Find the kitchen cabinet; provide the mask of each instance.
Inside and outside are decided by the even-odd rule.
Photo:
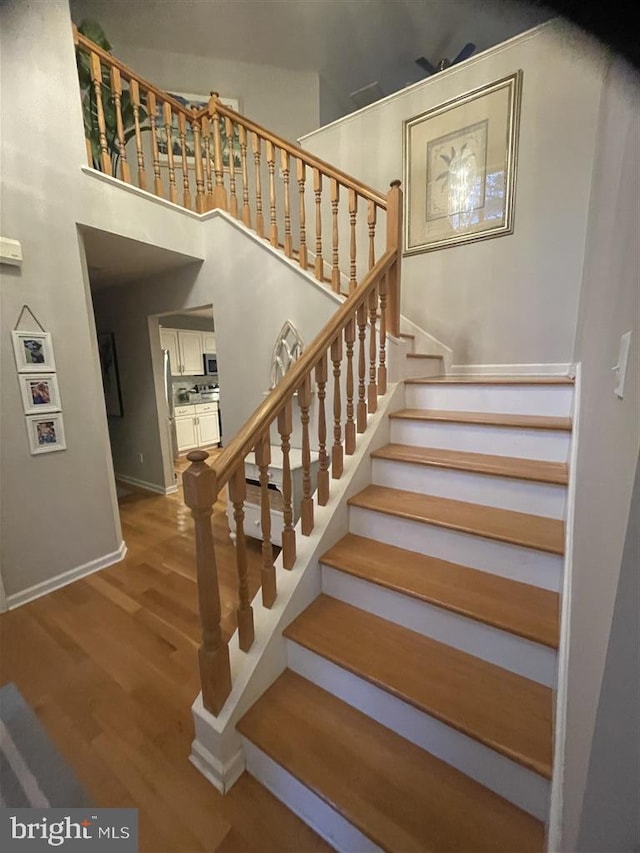
[[[204,375],[203,355],[205,351],[204,346],[203,333],[195,330],[179,330],[160,327],[160,339],[162,348],[169,351],[171,363],[172,375],[188,375],[199,376]]]
[[[218,412],[218,402],[179,406],[175,408],[175,424],[177,445],[180,452],[198,447],[208,446],[218,444],[220,440]]]
[[[217,352],[216,345],[216,338],[214,332],[202,332],[203,344],[203,349],[204,353],[209,354],[214,354]]]

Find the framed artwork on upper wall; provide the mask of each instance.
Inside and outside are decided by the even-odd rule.
[[[97,337],[107,417],[123,417],[123,409],[114,335],[110,333],[98,333]]]
[[[164,105],[159,103],[157,107],[156,118],[159,158],[161,163],[168,163],[168,140],[162,111]],[[171,91],[167,93],[190,111],[194,109],[201,110],[209,104],[209,96],[187,93],[183,93]],[[179,134],[178,117],[172,112],[171,139],[175,165],[179,168],[182,162],[182,146]],[[185,150],[188,168],[194,168],[195,158],[195,146],[192,126],[187,125],[185,135]],[[222,146],[223,167],[228,170],[230,161],[230,147],[227,135],[225,121],[220,121],[220,131]],[[238,170],[241,165],[239,132],[235,129],[233,141],[233,149],[234,165]],[[220,103],[239,113],[239,103],[237,99],[219,98]]]
[[[514,74],[470,92],[404,122],[404,148],[403,165],[405,196],[404,254],[409,255],[513,233],[514,226],[514,205],[519,122],[523,72],[519,70]]]
[[[13,331],[12,336],[14,352],[18,373],[39,373],[55,371],[55,364],[51,339],[51,335],[47,332],[41,331],[36,332],[22,331]]]

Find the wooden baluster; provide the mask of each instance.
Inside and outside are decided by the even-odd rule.
[[[178,197],[176,181],[175,167],[173,146],[172,125],[173,116],[171,104],[165,101],[163,105],[163,113],[166,138],[167,154],[169,178],[169,197],[171,202],[176,203]]]
[[[157,134],[157,104],[155,94],[149,90],[147,97],[147,103],[150,127],[151,131],[152,156],[154,179],[154,193],[159,197],[163,197],[163,190],[159,159],[159,150]]]
[[[378,379],[378,394],[382,396],[386,394],[387,386],[386,345],[386,331],[387,289],[388,283],[386,273],[380,283],[380,333],[379,356]]]
[[[282,546],[283,568],[292,569],[296,560],[296,540],[293,519],[291,470],[290,463],[290,437],[292,430],[292,410],[291,399],[289,399],[284,408],[278,416],[278,430],[280,435],[283,459],[282,471],[283,481],[282,485],[283,503],[283,515],[284,527],[282,533]]]
[[[204,185],[203,163],[202,152],[200,123],[195,116],[197,111],[194,106],[194,114],[190,121],[193,133],[194,147],[195,172],[196,190],[196,198],[195,205],[197,213],[204,213],[206,209],[206,205]]]
[[[239,125],[239,136],[241,160],[242,188],[242,195],[243,199],[242,208],[242,221],[247,227],[251,227],[251,214],[249,202],[249,188],[248,173],[247,150],[247,134],[246,129],[243,125]]]
[[[261,574],[262,602],[266,608],[271,608],[277,596],[276,581],[276,576],[273,557],[273,549],[271,541],[271,516],[268,483],[269,485],[269,474],[268,469],[271,459],[271,451],[269,430],[258,442],[255,449],[255,459],[259,472],[259,478],[261,490],[262,563]]]
[[[100,156],[100,168],[106,174],[111,175],[111,161],[106,132],[106,126],[102,96],[102,71],[100,58],[96,53],[90,52],[90,72],[93,85],[97,116],[99,136]]]
[[[244,502],[246,498],[246,481],[243,461],[231,477],[229,483],[229,496],[233,505],[236,536],[235,548],[236,552],[236,563],[238,578],[238,595],[239,601],[237,613],[239,648],[246,652],[251,648],[255,637],[252,605],[250,601],[248,581],[248,568],[246,546],[246,540],[244,532]]]
[[[306,221],[305,198],[306,164],[298,157],[296,162],[297,174],[297,178],[299,193],[299,232],[300,236],[299,255],[299,263],[301,268],[306,271],[308,267],[308,262],[306,238]]]
[[[137,164],[138,184],[141,189],[146,190],[147,186],[140,124],[140,109],[141,105],[138,81],[132,78],[130,82],[129,88],[132,104],[134,119],[135,138],[136,150]]]
[[[206,196],[205,205],[207,211],[213,209],[213,201],[214,171],[211,153],[211,127],[210,122],[207,116],[203,116],[201,119],[203,152],[204,156],[204,169],[206,188]]]
[[[219,100],[218,93],[212,92],[210,98],[208,107],[213,127],[214,166],[215,172],[215,184],[213,200],[213,207],[224,210],[228,210],[227,196],[224,184],[224,168],[222,144],[221,131],[221,117],[218,111],[217,105]]]
[[[293,253],[292,248],[291,223],[290,206],[290,156],[288,151],[281,149],[281,171],[283,180],[284,188],[284,250],[286,257],[291,258]]]
[[[355,317],[352,317],[348,322],[345,328],[346,358],[347,362],[346,371],[346,415],[347,419],[345,425],[345,453],[350,456],[355,452],[356,442],[356,426],[354,420],[354,405],[353,401],[354,395],[353,351],[356,334],[355,333]]]
[[[397,256],[396,260],[389,272],[387,293],[388,301],[388,315],[387,320],[390,333],[397,337],[400,332],[400,291],[402,244],[402,222],[403,212],[402,201],[403,197],[399,179],[391,182],[391,188],[387,196],[387,250],[396,250]]]
[[[368,395],[367,401],[369,413],[375,413],[377,409],[377,398],[378,394],[377,385],[377,336],[376,327],[378,302],[377,293],[377,288],[374,287],[369,296],[369,307],[370,329],[369,339],[370,357]]]
[[[364,433],[366,429],[367,417],[366,392],[365,386],[366,370],[366,360],[365,343],[367,319],[367,309],[366,302],[362,302],[357,311],[357,318],[359,345],[358,374],[358,399],[356,417],[356,427],[359,434]]]
[[[342,476],[343,468],[343,454],[342,439],[341,416],[341,392],[340,381],[342,354],[342,337],[340,334],[333,342],[331,346],[331,358],[333,366],[334,386],[333,404],[334,424],[334,443],[332,447],[332,455],[331,474],[333,479],[338,479]]]
[[[339,245],[338,210],[339,202],[339,184],[335,179],[331,179],[331,197],[332,219],[332,269],[331,280],[332,288],[336,294],[340,292]]]
[[[326,447],[327,434],[325,404],[327,375],[327,357],[325,353],[315,369],[315,377],[318,388],[318,433],[319,455],[319,464],[317,498],[320,506],[326,505],[329,499],[329,458]]]
[[[234,218],[238,218],[238,202],[236,186],[236,170],[234,152],[234,125],[229,117],[224,118],[227,143],[229,177],[229,211]]]
[[[110,72],[116,119],[117,141],[121,180],[130,184],[130,172],[127,157],[122,114],[122,88],[120,71],[116,66],[112,66]]]
[[[181,162],[183,177],[183,206],[188,209],[191,209],[192,205],[190,187],[190,183],[186,147],[186,118],[184,113],[178,112],[178,119],[179,139],[181,151]]]
[[[256,206],[256,231],[259,237],[264,237],[264,223],[261,185],[262,187],[261,172],[261,139],[255,132],[253,135],[253,152],[255,168],[255,184]]]
[[[87,162],[89,166],[93,167],[93,154],[92,149],[91,142],[89,138],[85,137],[85,141],[87,154]]]
[[[301,530],[303,535],[308,536],[312,532],[314,525],[314,512],[311,485],[311,458],[309,424],[310,420],[311,390],[311,377],[308,373],[298,391],[298,400],[301,414],[302,436],[302,452],[303,482],[302,480],[303,494],[301,505]]]
[[[183,497],[194,519],[196,546],[196,576],[202,639],[198,652],[199,667],[204,707],[215,716],[219,713],[231,691],[231,676],[228,646],[223,640],[220,624],[221,614],[217,567],[211,520],[217,494],[216,473],[204,462],[208,457],[207,451],[195,450],[186,455],[191,464],[183,473]]]
[[[367,217],[369,241],[369,249],[368,266],[369,270],[372,269],[375,264],[375,234],[377,219],[377,207],[374,201],[369,200],[368,203],[368,210]]]
[[[266,144],[267,152],[267,158],[269,178],[269,192],[270,214],[270,242],[272,246],[278,247],[278,232],[276,216],[276,202],[275,179],[275,149],[273,144],[268,139]]]
[[[316,219],[315,225],[316,227],[316,238],[315,263],[314,270],[316,279],[320,281],[324,281],[324,266],[322,240],[322,212],[321,208],[322,186],[322,175],[317,168],[313,168],[313,173]]]
[[[349,208],[350,230],[350,266],[349,293],[351,293],[356,289],[357,283],[357,264],[356,260],[357,256],[356,235],[357,201],[357,195],[355,189],[349,189]]]

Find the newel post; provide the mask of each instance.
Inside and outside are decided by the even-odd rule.
[[[223,641],[220,627],[221,613],[218,578],[211,520],[217,494],[216,473],[204,462],[208,457],[207,451],[195,450],[186,455],[191,464],[183,473],[184,499],[192,514],[195,524],[196,550],[196,567],[199,607],[202,635],[202,643],[198,651],[199,667],[204,707],[215,716],[220,712],[231,690],[231,677],[228,645]]]
[[[389,268],[388,279],[387,328],[392,335],[398,336],[400,332],[401,278],[401,264],[403,235],[403,196],[399,180],[393,180],[387,196],[387,250],[397,250],[397,258],[394,264]]]
[[[211,126],[213,134],[213,146],[215,182],[211,207],[214,209],[218,208],[226,211],[228,207],[227,195],[224,183],[224,171],[221,126],[222,120],[218,111],[219,96],[217,92],[211,92],[208,104],[208,112],[211,119]],[[229,157],[233,157],[233,139],[228,139],[229,153]]]

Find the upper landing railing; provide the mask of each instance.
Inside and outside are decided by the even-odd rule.
[[[211,519],[216,498],[227,485],[235,522],[238,587],[238,642],[245,653],[254,643],[254,622],[248,582],[248,561],[244,530],[246,490],[245,460],[254,461],[259,474],[262,607],[271,608],[278,594],[271,534],[272,491],[268,486],[273,436],[282,457],[282,570],[295,569],[297,536],[309,536],[314,528],[314,505],[325,506],[330,500],[331,482],[342,478],[344,457],[355,453],[357,435],[366,432],[368,418],[387,389],[386,333],[399,334],[402,193],[396,180],[386,197],[223,105],[214,93],[205,108],[192,111],[138,75],[74,30],[82,81],[84,76],[83,106],[89,164],[130,184],[135,171],[138,187],[200,213],[216,208],[229,212],[287,256],[347,297],[335,314],[211,465],[204,450],[190,452],[191,467],[183,473],[184,498],[195,520],[197,577],[202,637],[199,660],[204,708],[218,715],[232,689],[228,644],[222,639],[219,583]],[[302,492],[297,506],[292,485],[291,440],[298,418],[301,448]],[[308,240],[308,209],[313,211],[313,241]],[[152,165],[152,178],[147,179],[147,163]]]

